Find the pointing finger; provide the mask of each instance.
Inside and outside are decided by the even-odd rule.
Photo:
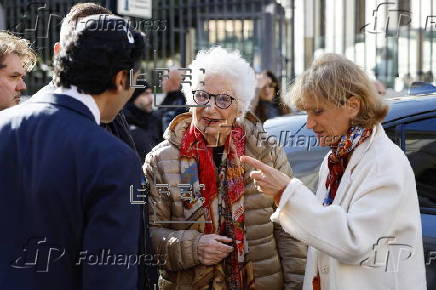
[[[240,160],[242,163],[245,163],[257,169],[264,171],[268,171],[271,167],[263,163],[252,157],[248,156],[242,156],[241,155]]]

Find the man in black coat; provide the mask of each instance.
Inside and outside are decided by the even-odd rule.
[[[142,88],[136,88],[134,93],[124,109],[124,114],[129,125],[130,132],[133,138],[137,151],[141,158],[141,162],[144,163],[146,154],[151,151],[151,149],[163,140],[162,124],[157,111],[153,111],[153,93],[152,89],[147,82],[138,81],[138,84],[145,86]]]
[[[139,64],[145,44],[140,34],[131,30],[124,19],[114,16],[93,15],[85,18],[63,39],[61,51],[55,58],[55,92],[42,93],[27,102],[0,112],[0,158],[3,168],[0,172],[0,228],[3,236],[0,251],[0,289],[17,290],[47,290],[108,289],[118,290],[138,288],[138,261],[133,259],[139,254],[139,242],[143,232],[140,213],[142,207],[130,203],[130,193],[138,189],[142,180],[139,161],[133,150],[120,140],[98,126],[100,122],[111,122],[134,92],[129,83],[135,81],[138,74]],[[129,79],[129,70],[134,71],[134,80]]]
[[[186,101],[184,93],[181,90],[181,83],[183,79],[183,75],[181,71],[171,67],[167,77],[162,79],[162,88],[164,93],[166,93],[165,97],[159,106],[158,112],[162,122],[162,128],[164,132],[167,129],[172,120],[178,115],[186,112],[190,109],[186,105]]]

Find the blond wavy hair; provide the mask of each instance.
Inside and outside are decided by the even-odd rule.
[[[35,64],[37,59],[34,50],[32,49],[29,41],[25,39],[20,38],[6,31],[0,31],[0,69],[4,66],[2,63],[5,57],[11,53],[15,54],[20,58],[23,63],[23,66],[26,71],[31,71]]]
[[[350,125],[370,128],[384,119],[388,111],[388,107],[378,95],[375,86],[364,71],[360,67],[341,55],[335,54],[323,54],[312,63],[311,67],[299,76],[292,85],[288,94],[288,101],[299,110],[305,110],[308,104],[308,101],[323,102],[327,101],[336,105],[341,106],[346,104],[347,99],[354,96],[358,98],[360,102],[360,110],[357,116],[352,120]]]

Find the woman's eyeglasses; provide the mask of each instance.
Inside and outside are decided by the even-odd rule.
[[[209,102],[211,97],[215,97],[215,104],[218,108],[222,109],[226,109],[231,105],[233,100],[237,100],[236,99],[226,94],[211,94],[201,90],[196,90],[194,91],[193,92],[193,100],[199,105],[207,105]]]

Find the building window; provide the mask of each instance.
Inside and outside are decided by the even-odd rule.
[[[411,11],[410,0],[397,0],[398,2],[398,10],[406,12],[410,12]],[[404,25],[404,23],[400,23],[400,25]]]
[[[366,25],[365,18],[365,4],[366,0],[355,0],[355,42],[364,42],[364,31],[361,29]]]

